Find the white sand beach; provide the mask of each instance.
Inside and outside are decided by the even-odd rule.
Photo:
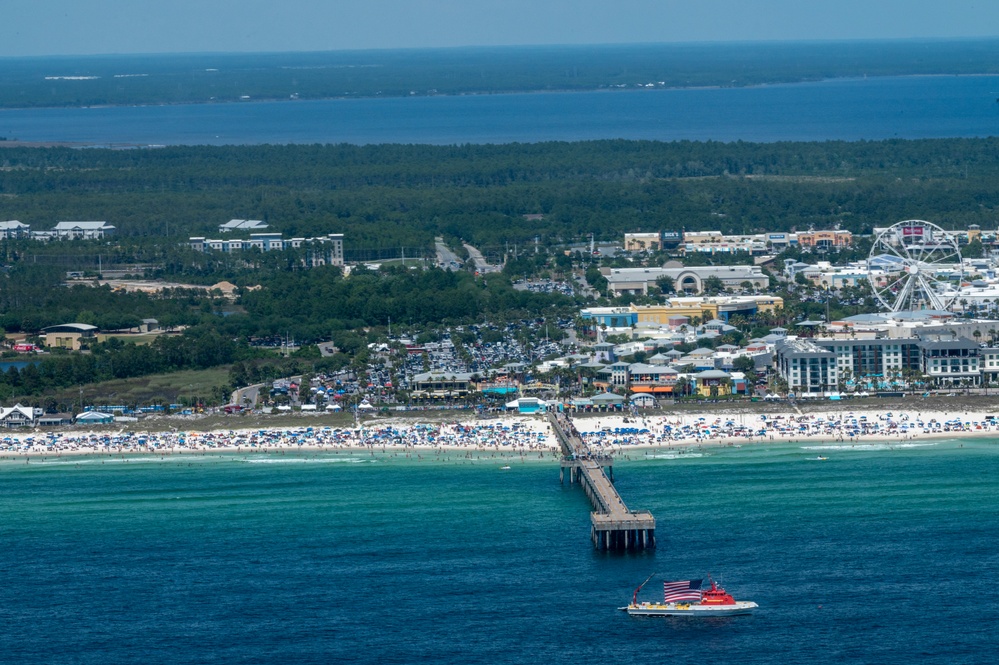
[[[124,428],[118,431],[19,431],[0,437],[0,458],[72,455],[142,453],[168,455],[213,451],[241,453],[285,451],[398,450],[427,451],[473,451],[557,456],[557,443],[545,416],[511,415],[485,420],[472,418],[435,424],[379,418],[351,427],[310,426],[243,429],[236,430],[152,432]],[[717,414],[693,413],[656,415],[615,413],[578,415],[572,419],[583,439],[596,453],[623,454],[630,450],[669,449],[708,445],[748,445],[775,442],[852,445],[868,442],[903,444],[930,439],[999,435],[999,420],[984,412],[947,413],[940,409],[922,408],[899,412],[883,412],[875,408],[807,409],[762,409],[759,413]]]

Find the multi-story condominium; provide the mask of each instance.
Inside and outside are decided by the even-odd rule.
[[[775,344],[776,360],[776,367],[781,377],[786,381],[789,391],[799,394],[819,394],[838,390],[837,358],[835,353],[808,340],[798,339],[784,339]]]
[[[919,340],[915,338],[878,338],[876,339],[817,339],[811,340],[818,346],[835,353],[837,368],[840,376],[849,376],[855,379],[879,377],[892,378],[895,372],[906,370],[919,370],[921,366],[921,353],[918,346]]]
[[[983,350],[978,343],[965,339],[950,339],[948,340],[925,340],[918,343],[921,354],[921,371],[939,384],[958,385],[980,385],[982,376],[981,355]]]
[[[210,239],[203,237],[191,237],[187,244],[191,249],[201,252],[213,252],[232,253],[256,249],[263,252],[291,249],[305,249],[306,253],[302,260],[305,266],[312,267],[323,265],[344,266],[343,234],[333,233],[320,237],[283,239],[280,233],[250,233],[250,239]]]

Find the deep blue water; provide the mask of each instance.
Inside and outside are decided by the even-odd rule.
[[[669,662],[682,660],[752,663],[994,663],[999,553],[999,442],[979,439],[897,450],[808,450],[791,444],[711,450],[700,457],[619,462],[616,483],[631,507],[654,510],[660,545],[654,552],[625,556],[594,552],[588,538],[588,503],[579,488],[559,485],[553,461],[513,460],[507,472],[499,460],[416,461],[398,457],[294,457],[48,460],[46,464],[0,461],[0,655],[8,663],[336,663]],[[762,608],[754,616],[712,620],[632,618],[616,610],[652,571],[673,579],[714,574],[738,597],[757,601]]]
[[[12,368],[16,368],[19,370],[30,365],[38,365],[42,361],[36,360],[32,361],[20,360],[14,360],[12,361],[0,361],[0,371],[5,372]]]
[[[529,142],[617,138],[661,140],[775,141],[846,140],[905,138],[981,137],[999,135],[999,78],[990,76],[922,76],[912,77],[855,79],[731,89],[690,89],[493,95],[131,107],[0,110],[0,136],[27,141],[67,141],[100,144],[159,144],[418,143],[443,144]]]

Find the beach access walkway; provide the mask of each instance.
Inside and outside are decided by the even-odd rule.
[[[592,453],[568,418],[564,414],[550,411],[548,417],[562,452],[560,467],[560,481],[564,483],[565,471],[569,471],[570,485],[578,481],[586,493],[593,507],[591,514],[591,539],[595,547],[602,550],[638,550],[655,547],[655,519],[649,511],[630,511],[613,484],[613,459],[608,455]]]

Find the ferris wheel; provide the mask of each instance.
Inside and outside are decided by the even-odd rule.
[[[907,220],[895,224],[879,233],[875,239],[868,258],[868,279],[874,294],[886,309],[894,312],[926,309],[947,310],[959,296],[964,273],[961,253],[956,238],[935,224],[921,220]]]

